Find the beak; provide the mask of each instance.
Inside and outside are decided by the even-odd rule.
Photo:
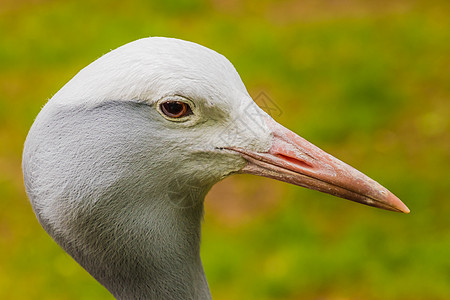
[[[265,121],[273,133],[273,143],[268,152],[260,153],[238,148],[226,148],[239,153],[249,162],[239,173],[253,174],[278,180],[326,193],[363,204],[388,210],[406,213],[410,212],[407,206],[393,194],[378,183],[362,173],[332,156],[269,118]]]

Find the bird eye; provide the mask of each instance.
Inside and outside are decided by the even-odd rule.
[[[181,118],[192,114],[192,112],[191,108],[187,103],[180,101],[167,101],[160,104],[160,109],[167,117],[172,118]]]

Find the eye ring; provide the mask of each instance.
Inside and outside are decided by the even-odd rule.
[[[158,107],[163,116],[170,120],[179,121],[183,120],[186,117],[193,114],[192,109],[190,104],[184,101],[180,101],[179,99],[171,99],[169,100],[163,101],[159,103]]]

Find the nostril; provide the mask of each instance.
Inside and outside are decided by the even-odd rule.
[[[285,161],[287,161],[290,163],[298,165],[302,167],[309,168],[313,168],[313,166],[309,163],[302,160],[301,160],[294,158],[281,154],[280,155],[279,153],[275,155]]]

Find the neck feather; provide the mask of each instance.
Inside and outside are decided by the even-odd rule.
[[[186,208],[170,205],[163,207],[155,205],[145,207],[124,205],[123,207],[115,207],[114,211],[107,209],[111,205],[106,201],[89,210],[89,213],[79,215],[73,230],[77,232],[78,238],[68,241],[63,238],[58,238],[58,234],[53,234],[55,238],[67,252],[73,256],[91,275],[103,285],[118,299],[211,299],[211,297],[200,258],[200,242],[201,224],[203,212],[203,201],[197,201],[198,205]],[[152,201],[157,204],[165,201]],[[106,208],[107,213],[102,213]]]

